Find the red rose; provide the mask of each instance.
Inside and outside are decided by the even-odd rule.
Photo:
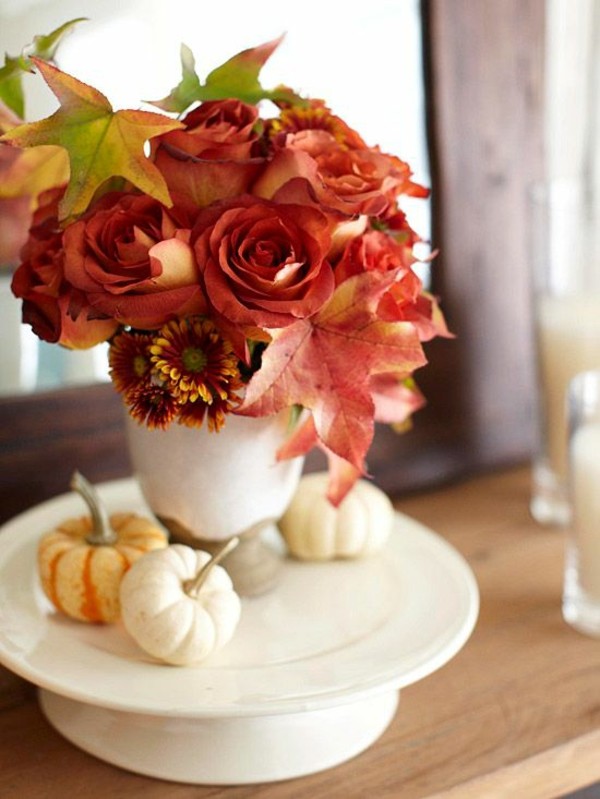
[[[217,313],[235,325],[273,328],[286,326],[296,320],[314,314],[331,296],[334,286],[333,272],[326,258],[331,241],[329,219],[316,208],[295,204],[284,205],[249,197],[241,197],[202,211],[192,232],[192,239],[198,265],[201,271],[207,298]]]
[[[65,190],[61,188],[48,191],[40,196],[40,205],[33,218],[29,237],[23,248],[21,255],[22,261],[13,276],[12,289],[15,296],[23,300],[22,315],[23,322],[30,325],[37,336],[43,340],[73,348],[88,348],[108,339],[116,329],[117,325],[112,319],[98,318],[87,304],[84,295],[68,284],[64,278],[62,239],[63,235],[58,223],[57,212],[58,201]]]
[[[204,102],[184,118],[185,129],[170,132],[154,140],[154,160],[164,177],[172,195],[179,203],[205,207],[218,200],[226,199],[246,193],[265,162],[260,156],[259,139],[255,129],[258,112],[255,107],[233,99]]]
[[[198,280],[198,274],[189,242],[187,219],[176,210],[167,211],[160,203],[144,195],[110,194],[103,197],[98,205],[64,231],[65,276],[71,285],[83,292],[91,306],[101,315],[109,316],[123,324],[145,329],[156,329],[173,317],[202,312],[205,306]]]

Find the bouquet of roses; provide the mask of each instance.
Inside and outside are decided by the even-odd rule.
[[[1,141],[20,148],[44,148],[47,158],[64,159],[64,181],[39,192],[29,234],[13,279],[13,292],[23,301],[23,318],[41,339],[83,349],[108,340],[111,377],[134,418],[151,427],[165,428],[172,423],[220,429],[229,415],[266,416],[290,407],[305,409],[278,458],[295,457],[318,445],[328,456],[332,478],[329,496],[337,503],[365,468],[376,421],[402,425],[424,401],[411,377],[426,361],[421,343],[437,335],[448,335],[442,314],[414,271],[416,235],[397,203],[403,195],[426,197],[428,192],[413,181],[407,163],[368,144],[321,100],[302,98],[286,87],[266,90],[258,80],[261,68],[280,42],[276,41],[239,53],[200,81],[189,49],[182,47],[182,80],[167,97],[152,104],[162,111],[114,110],[105,95],[57,68],[52,59],[29,54],[26,66],[39,72],[61,103],[49,118],[10,128]]]

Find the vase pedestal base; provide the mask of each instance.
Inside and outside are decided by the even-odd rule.
[[[112,710],[72,700],[41,689],[40,704],[50,723],[66,738],[80,748],[105,761],[135,773],[176,782],[212,785],[238,785],[282,780],[307,775],[340,764],[368,748],[385,730],[394,716],[398,701],[398,691],[386,692],[357,701],[322,709],[273,715],[193,718],[174,718]]]
[[[279,581],[281,573],[283,552],[277,550],[278,534],[274,522],[266,522],[238,535],[238,545],[220,562],[231,577],[236,592],[243,597],[252,597],[259,596],[273,589]],[[168,518],[158,516],[159,520],[169,531],[171,543],[179,543],[196,549],[203,550],[214,556],[222,549],[228,539],[217,541],[207,540],[193,536],[185,528]],[[267,535],[274,544],[267,544],[264,539]]]

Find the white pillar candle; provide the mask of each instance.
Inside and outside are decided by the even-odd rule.
[[[600,422],[584,425],[575,431],[571,443],[571,486],[573,506],[573,540],[577,550],[578,578],[580,587],[590,599],[600,602]]]
[[[600,367],[600,295],[579,295],[559,297],[541,297],[538,309],[538,335],[542,389],[541,399],[543,408],[545,445],[550,467],[558,477],[565,479],[567,467],[567,435],[565,406],[567,386],[575,374]]]

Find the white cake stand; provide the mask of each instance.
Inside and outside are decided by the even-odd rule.
[[[478,591],[472,572],[459,554],[434,533],[399,513],[394,532],[385,550],[364,560],[309,564],[286,560],[280,585],[267,596],[243,600],[242,619],[233,640],[223,650],[198,666],[181,668],[159,664],[140,651],[121,625],[102,626],[81,624],[58,615],[41,592],[35,562],[38,537],[65,518],[82,514],[81,502],[70,493],[33,508],[5,525],[0,533],[0,663],[39,686],[41,707],[52,725],[75,745],[110,763],[138,773],[175,781],[200,784],[241,784],[280,780],[312,773],[339,764],[367,748],[382,734],[395,714],[400,689],[424,677],[450,660],[469,638],[478,614]],[[134,482],[128,479],[99,486],[100,493],[109,508],[149,513]]]

